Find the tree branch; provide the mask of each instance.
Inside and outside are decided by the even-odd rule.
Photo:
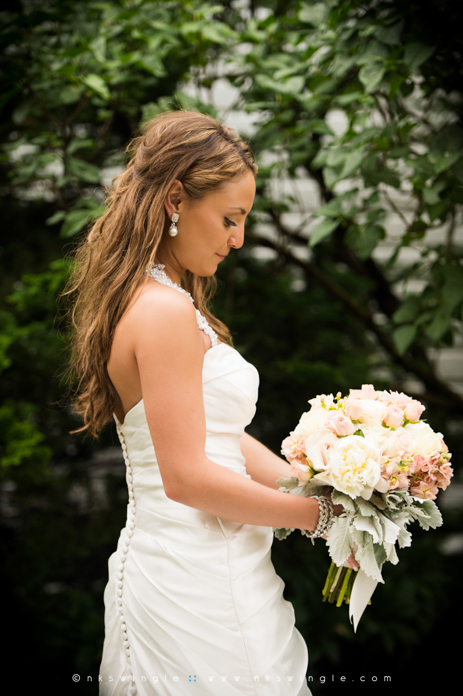
[[[446,383],[437,377],[424,351],[419,361],[411,354],[400,355],[390,337],[390,333],[376,323],[370,310],[330,277],[322,271],[319,265],[297,258],[287,247],[280,243],[258,235],[250,231],[246,233],[251,240],[260,245],[275,250],[285,261],[301,268],[326,290],[331,296],[341,303],[376,336],[378,342],[390,356],[393,362],[420,380],[425,385],[426,393],[419,395],[435,405],[463,413],[463,399],[449,388]]]

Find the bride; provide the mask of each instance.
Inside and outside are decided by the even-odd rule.
[[[114,418],[125,461],[128,490],[127,522],[109,562],[109,577],[105,592],[105,636],[100,674],[100,696],[139,695],[230,695],[307,696],[307,647],[296,627],[293,606],[283,598],[284,583],[275,571],[270,558],[274,527],[306,529],[315,537],[324,535],[333,515],[342,513],[327,498],[315,499],[286,495],[278,490],[277,478],[289,475],[289,465],[244,431],[254,415],[258,386],[258,372],[234,350],[228,328],[210,313],[208,303],[219,263],[243,244],[245,220],[253,204],[257,167],[246,144],[231,130],[199,112],[167,112],[150,121],[130,146],[131,160],[109,195],[107,208],[77,252],[71,288],[74,293],[72,362],[78,381],[76,405],[84,421],[81,430],[97,435]]]

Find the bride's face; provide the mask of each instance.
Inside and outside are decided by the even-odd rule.
[[[210,276],[214,274],[219,263],[227,256],[231,249],[241,248],[244,240],[244,226],[246,217],[251,209],[255,195],[256,188],[254,175],[249,171],[238,178],[230,181],[215,191],[198,200],[188,198],[180,182],[175,182],[166,198],[165,207],[170,220],[172,212],[178,212],[179,218],[177,222],[178,234],[174,237],[166,235],[160,258],[161,262],[166,264],[166,270],[182,276],[186,269],[200,276]]]

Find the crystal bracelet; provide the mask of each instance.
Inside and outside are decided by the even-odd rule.
[[[319,516],[316,528],[313,531],[309,530],[301,529],[301,533],[311,539],[313,545],[315,538],[323,537],[328,532],[332,525],[334,520],[334,510],[332,502],[330,499],[323,496],[312,496],[319,503]]]

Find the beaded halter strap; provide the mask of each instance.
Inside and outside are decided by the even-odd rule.
[[[148,269],[144,272],[157,281],[167,286],[180,292],[187,297],[194,304],[193,296],[178,284],[172,281],[164,270],[165,266],[162,264],[154,264],[148,274]],[[211,347],[215,347],[218,343],[218,338],[216,333],[208,323],[205,317],[195,308],[198,327],[201,330],[211,339]]]

